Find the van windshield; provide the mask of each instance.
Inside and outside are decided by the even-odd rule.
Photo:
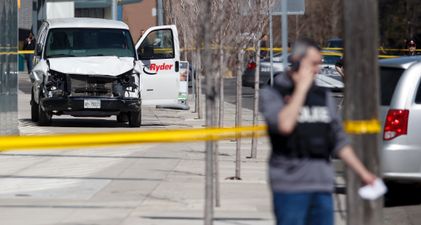
[[[401,76],[405,70],[400,68],[381,67],[380,70],[380,80],[381,100],[381,105],[384,106],[389,106],[391,102],[395,89],[399,80]]]
[[[135,53],[133,43],[130,34],[128,30],[99,28],[60,28],[50,30],[47,39],[45,51],[45,58],[64,57],[78,57],[101,56],[135,57]]]

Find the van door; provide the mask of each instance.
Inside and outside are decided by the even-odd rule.
[[[136,45],[136,49],[138,56],[141,75],[141,91],[142,105],[153,105],[174,104],[178,102],[179,82],[179,73],[180,53],[178,35],[177,29],[175,25],[169,25],[167,26],[158,26],[149,28],[140,39]]]

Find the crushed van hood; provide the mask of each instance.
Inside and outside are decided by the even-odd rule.
[[[342,78],[339,74],[318,74],[316,77],[316,81],[315,81],[317,85],[322,87],[329,88],[342,89],[344,88],[344,84]]]
[[[74,57],[56,58],[52,58],[48,59],[50,68],[52,70],[68,74],[93,75],[102,75],[117,76],[122,74],[134,68],[133,58],[127,57],[121,58],[113,56],[107,57],[102,56],[98,57]]]

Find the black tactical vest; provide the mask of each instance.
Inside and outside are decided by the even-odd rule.
[[[334,137],[331,124],[332,119],[327,104],[327,94],[328,90],[324,88],[313,86],[309,91],[303,107],[300,113],[298,121],[294,130],[290,135],[283,135],[279,132],[274,132],[275,129],[270,129],[269,134],[273,150],[273,154],[278,154],[288,158],[305,158],[324,159],[329,160],[334,147]],[[285,88],[274,86],[274,87],[282,96],[285,102],[288,98],[292,94],[293,90],[292,88]]]

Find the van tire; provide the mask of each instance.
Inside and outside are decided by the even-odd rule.
[[[142,116],[141,110],[137,111],[135,111],[129,112],[129,126],[132,127],[139,127],[141,126],[141,122]]]
[[[40,104],[38,104],[38,113],[39,117],[38,121],[38,125],[43,126],[47,126],[51,125],[52,121],[52,117],[51,113],[47,112],[43,110]],[[41,101],[41,98],[40,99]]]
[[[129,121],[129,117],[128,113],[121,113],[115,117],[117,117],[117,122],[122,123],[128,122]]]
[[[39,106],[35,101],[33,91],[31,93],[31,102],[30,100],[31,108],[31,121],[34,122],[38,122],[39,118],[39,111],[38,113],[39,109],[38,110]]]

